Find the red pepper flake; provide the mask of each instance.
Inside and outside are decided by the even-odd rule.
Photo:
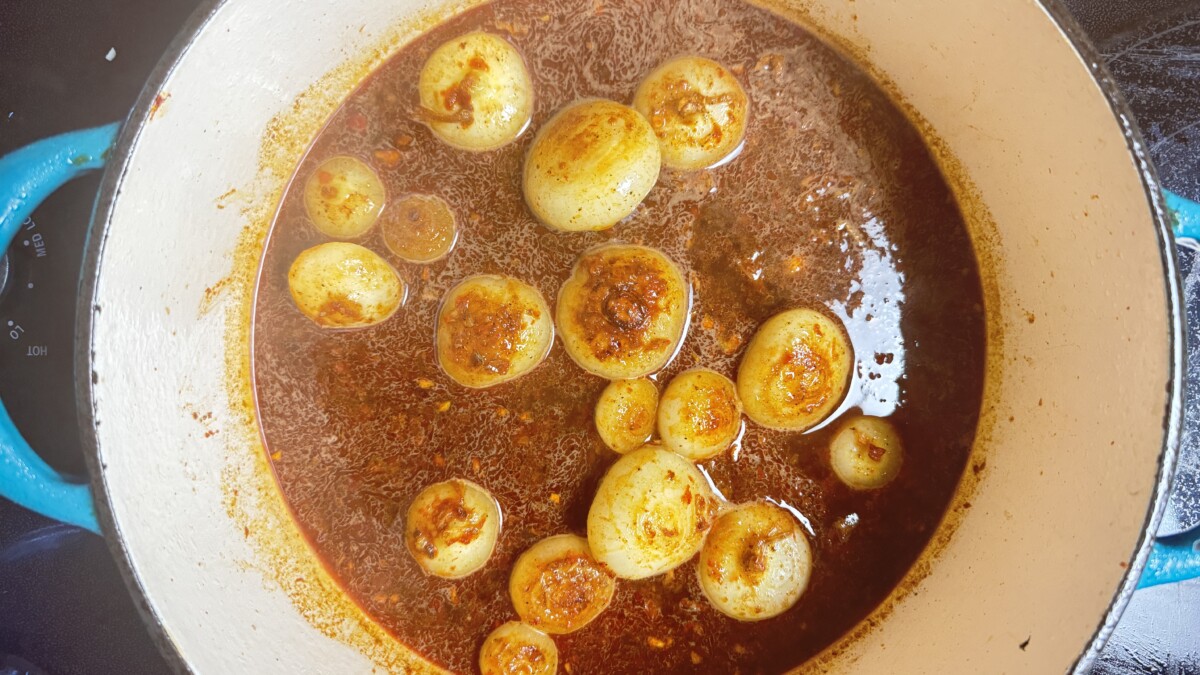
[[[522,36],[527,35],[530,31],[530,26],[522,22],[516,21],[509,21],[501,19],[497,19],[494,23],[496,28],[514,36]]]
[[[398,150],[392,149],[383,149],[374,151],[373,155],[379,163],[388,168],[395,168],[400,162],[401,158],[401,154]]]
[[[319,183],[324,184],[330,183],[333,179],[333,175],[329,171],[321,170],[317,172],[317,176]]]
[[[157,119],[160,113],[162,106],[171,95],[168,93],[160,93],[156,95],[150,109],[149,118],[152,120]]]
[[[652,636],[647,637],[647,645],[656,649],[663,649],[669,647],[673,644],[673,639],[669,638],[665,641],[659,638]]]
[[[358,132],[362,132],[366,130],[368,125],[368,119],[362,112],[355,112],[350,115],[347,121],[347,126],[352,130]]]
[[[434,457],[434,462],[435,466],[440,467],[444,467],[446,462],[444,457],[441,453],[437,453]]]
[[[480,461],[476,458],[472,458],[471,463],[472,469],[475,474],[479,474],[481,470],[481,465]]]
[[[415,139],[412,135],[406,133],[395,136],[393,140],[393,143],[397,148],[404,149],[411,145]]]

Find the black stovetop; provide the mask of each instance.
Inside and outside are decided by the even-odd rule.
[[[0,155],[43,136],[123,118],[154,63],[197,4],[197,0],[113,0],[105,3],[64,0],[0,2]],[[154,674],[169,672],[147,634],[102,539],[52,522],[0,500],[0,675]],[[40,234],[46,255],[39,257],[19,236],[10,254],[14,290],[0,292],[0,322],[13,321],[25,330],[15,338],[0,333],[0,394],[21,429],[52,466],[70,474],[84,472],[73,406],[72,349],[75,289],[82,245],[99,179],[94,176],[70,183],[34,214],[31,231]],[[1200,0],[1064,0],[1100,48],[1135,112],[1165,186],[1200,202]],[[1200,580],[1138,591],[1092,674],[1162,673],[1180,675],[1200,673]],[[1200,524],[1200,339],[1190,347],[1183,459],[1162,533],[1178,532]],[[1189,306],[1189,335],[1200,335],[1200,260],[1192,250],[1182,249],[1180,259]]]

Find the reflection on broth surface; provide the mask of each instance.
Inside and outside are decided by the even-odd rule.
[[[750,339],[768,318],[790,309],[813,308],[844,327],[854,354],[847,393],[829,416],[804,433],[772,430],[747,420],[731,446],[697,465],[715,492],[733,504],[774,502],[796,518],[812,556],[799,600],[786,592],[775,617],[743,623],[715,609],[700,588],[695,557],[657,577],[617,580],[610,604],[575,632],[553,635],[562,672],[778,672],[799,664],[843,634],[885,598],[928,542],[962,474],[980,408],[984,342],[981,290],[969,239],[955,202],[917,132],[866,75],[804,30],[742,0],[553,0],[541,3],[500,0],[452,19],[403,49],[362,84],[330,121],[298,168],[267,244],[256,306],[253,357],[261,425],[281,491],[308,540],[340,584],[381,625],[431,661],[456,671],[474,672],[487,635],[517,617],[508,590],[513,564],[537,542],[559,534],[586,535],[589,510],[602,475],[619,457],[597,433],[593,416],[607,381],[578,367],[557,338],[545,359],[522,376],[479,390],[457,384],[438,366],[434,327],[446,293],[469,276],[504,275],[536,289],[551,307],[581,254],[607,242],[651,246],[676,264],[692,290],[690,326],[673,360],[649,377],[660,392],[678,373],[704,367],[734,380]],[[579,99],[602,98],[630,104],[641,80],[669,58],[697,54],[728,68],[748,96],[746,139],[718,168],[682,172],[667,167],[631,216],[600,232],[557,232],[538,223],[522,195],[522,162],[537,132],[556,111]],[[393,266],[408,288],[405,304],[379,324],[353,329],[324,329],[297,309],[288,290],[288,268],[302,251],[330,240],[307,216],[303,187],[322,160],[353,156],[375,171],[388,193],[377,224],[352,239]],[[513,142],[485,153],[455,149],[430,131],[416,86],[423,64],[437,46],[478,29],[501,36],[523,56],[533,88],[532,121]],[[494,496],[504,521],[493,551],[480,570],[457,580],[425,574],[406,546],[406,511],[422,488],[451,479],[468,479]],[[903,442],[903,464],[882,488],[851,489],[830,466],[830,442],[843,419],[860,414],[887,418]],[[452,209],[455,232],[450,253],[431,262],[407,262],[385,238],[390,209],[412,195],[437,197]],[[763,552],[761,567],[780,560]]]

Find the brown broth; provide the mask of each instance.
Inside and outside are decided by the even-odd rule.
[[[768,497],[793,509],[811,533],[815,567],[809,587],[796,606],[777,618],[743,624],[718,614],[700,593],[692,562],[661,578],[619,583],[612,606],[584,630],[554,638],[571,672],[779,672],[803,662],[849,630],[887,596],[927,543],[961,477],[980,409],[985,338],[980,283],[968,234],[949,190],[917,131],[864,73],[802,28],[738,0],[554,0],[540,3],[500,0],[454,18],[404,48],[362,83],[316,139],[283,201],[267,245],[256,304],[253,360],[260,420],[279,486],[301,529],[341,586],[383,627],[431,661],[457,671],[473,672],[482,639],[496,626],[515,617],[506,589],[514,558],[541,537],[567,532],[585,534],[586,513],[599,478],[614,459],[591,424],[594,403],[606,383],[575,366],[557,342],[545,363],[523,378],[482,391],[459,387],[440,372],[433,354],[434,319],[441,296],[459,280],[476,273],[509,274],[538,287],[551,304],[580,251],[610,239],[661,248],[687,272],[695,291],[691,327],[677,358],[655,378],[661,385],[683,369],[702,364],[733,377],[742,349],[762,320],[783,309],[807,305],[841,318],[854,342],[858,367],[847,399],[834,418],[857,411],[890,416],[906,443],[906,461],[896,481],[877,492],[854,492],[839,483],[828,465],[829,426],[805,433],[772,432],[749,423],[734,449],[701,466],[732,503]],[[519,191],[522,158],[539,125],[564,104],[587,96],[629,101],[640,78],[660,62],[679,53],[700,53],[731,67],[751,97],[749,131],[741,153],[718,169],[682,174],[667,171],[632,217],[603,233],[556,234],[535,222]],[[393,200],[409,192],[439,195],[455,210],[461,236],[450,256],[427,266],[407,264],[387,252],[378,225],[359,241],[388,259],[411,286],[406,305],[382,325],[355,331],[324,331],[300,314],[289,299],[286,270],[299,251],[325,240],[305,219],[301,191],[314,164],[334,154],[353,154],[376,167]],[[416,77],[426,56],[444,40],[478,28],[504,35],[523,53],[537,92],[533,124],[516,142],[497,151],[474,155],[444,146],[418,121]],[[504,512],[504,530],[486,568],[454,582],[423,575],[402,544],[403,511],[422,486],[453,477],[466,477],[492,490]]]

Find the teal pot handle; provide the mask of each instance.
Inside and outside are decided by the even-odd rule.
[[[1200,543],[1200,527],[1189,531],[1168,537],[1157,539],[1153,545],[1149,558],[1139,579],[1138,588],[1142,588],[1192,579],[1200,577],[1200,552],[1197,548]]]
[[[1189,531],[1156,540],[1153,546],[1148,560],[1139,580],[1138,588],[1142,588],[1181,581],[1200,577],[1200,526]],[[1172,227],[1176,238],[1200,240],[1200,204],[1184,198],[1167,190],[1163,190],[1165,201],[1170,211]]]
[[[1189,200],[1167,190],[1163,190],[1165,201],[1168,208],[1172,213],[1172,225],[1176,238],[1187,238],[1200,241],[1200,204]]]
[[[102,167],[105,163],[118,131],[120,124],[114,123],[105,126],[71,132],[38,141],[0,158],[0,252],[6,251],[22,224],[47,197],[72,178]],[[100,533],[89,485],[69,481],[43,461],[33,450],[18,430],[4,406],[0,402],[0,496],[45,516]]]

